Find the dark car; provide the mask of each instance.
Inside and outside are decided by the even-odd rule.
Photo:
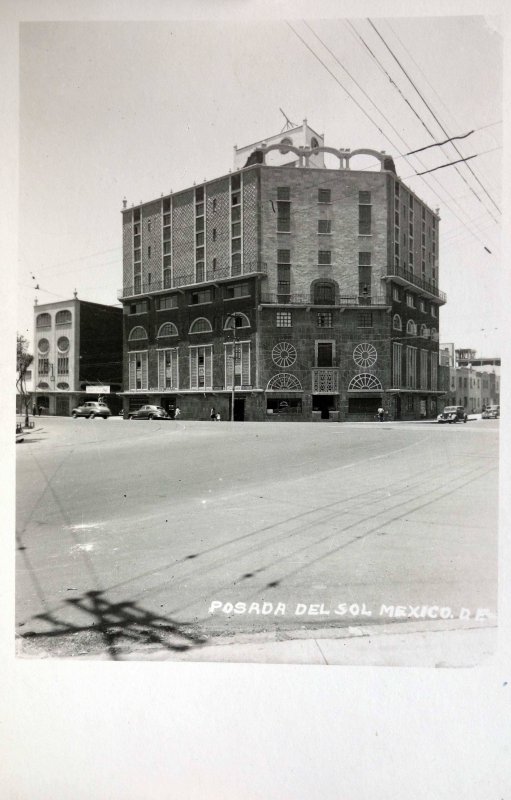
[[[71,414],[73,418],[82,417],[93,419],[96,417],[102,417],[104,420],[111,416],[111,412],[109,408],[106,404],[95,401],[88,401],[73,409]]]
[[[155,405],[143,405],[141,408],[128,414],[128,419],[132,420],[139,419],[146,419],[150,420],[159,419],[169,419],[169,416],[163,407]]]
[[[467,422],[467,415],[463,406],[448,406],[444,408],[442,413],[437,416],[437,423],[446,423]]]
[[[488,406],[482,413],[482,419],[498,419],[500,416],[500,405],[494,405],[492,406]]]

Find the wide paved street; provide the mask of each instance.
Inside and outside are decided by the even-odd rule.
[[[269,633],[277,640],[295,639],[316,631],[357,633],[365,626],[399,629],[413,624],[416,630],[494,626],[497,603],[497,532],[498,422],[481,420],[449,426],[423,423],[292,423],[166,422],[41,418],[17,450],[17,617],[18,651],[30,655],[106,655],[113,658],[165,649],[171,657],[203,651],[218,642],[256,642]]]

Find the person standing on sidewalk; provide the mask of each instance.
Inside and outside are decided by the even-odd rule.
[[[378,410],[378,418],[380,422],[383,422],[385,413],[383,407],[379,407]]]

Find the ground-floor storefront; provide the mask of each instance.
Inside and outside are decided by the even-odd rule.
[[[37,391],[32,393],[29,407],[30,413],[39,416],[70,416],[73,409],[85,402],[90,401],[96,401],[100,399],[107,404],[114,416],[122,410],[122,398],[116,393],[65,392],[51,392]]]
[[[385,419],[394,420],[434,419],[440,409],[442,392],[395,391],[359,391],[334,394],[313,394],[305,392],[258,391],[236,391],[234,398],[234,421],[315,421],[320,422],[375,421],[380,407],[384,409]],[[122,394],[122,410],[125,417],[145,404],[161,405],[173,418],[177,408],[181,419],[210,420],[213,412],[223,420],[231,420],[232,396],[231,391],[207,391],[203,392],[132,392]]]

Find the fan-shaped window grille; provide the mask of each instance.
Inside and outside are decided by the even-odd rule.
[[[69,384],[66,382],[61,382],[57,384],[57,388],[63,390],[68,390],[69,388]]]
[[[39,328],[51,327],[51,315],[48,313],[42,313],[37,316],[36,321],[36,327]]]
[[[144,327],[140,326],[135,326],[131,331],[129,335],[129,341],[143,340],[148,338],[147,333]]]
[[[429,332],[427,327],[423,322],[420,327],[420,336],[423,338],[428,338],[429,336]]]
[[[417,328],[415,322],[412,320],[408,320],[407,324],[406,331],[407,334],[416,335],[417,333]]]
[[[348,391],[382,391],[382,386],[380,380],[373,375],[368,373],[362,373],[356,376],[349,382]]]
[[[296,348],[290,342],[282,342],[275,345],[272,351],[272,358],[275,364],[280,367],[288,367],[295,363],[297,356]]]
[[[273,376],[268,383],[266,391],[302,391],[301,385],[298,379],[294,375],[287,373],[280,373]]]
[[[198,318],[193,321],[190,327],[189,334],[199,333],[210,332],[212,331],[211,323],[205,318]]]
[[[168,322],[161,325],[158,332],[157,337],[159,338],[163,337],[176,336],[178,335],[178,331],[176,325],[173,323]]]
[[[237,328],[250,327],[250,321],[248,317],[244,314],[237,311],[235,315],[229,315],[226,321],[224,326],[224,330],[232,330],[233,327]]]
[[[353,359],[357,366],[364,368],[373,366],[377,360],[377,352],[375,347],[369,343],[360,343],[355,348],[353,352]]]
[[[43,382],[39,382],[38,387],[39,388],[43,389],[47,389],[49,388],[49,384],[47,382],[41,381]]]
[[[40,353],[47,353],[49,350],[49,343],[48,339],[44,338],[39,340],[38,345],[38,349]]]
[[[62,310],[57,312],[55,320],[57,325],[62,324],[69,324],[72,320],[72,316],[71,311],[67,310]]]
[[[57,344],[58,350],[61,352],[65,352],[69,350],[70,343],[68,338],[64,336],[63,337],[59,337]]]
[[[396,330],[401,331],[402,329],[402,323],[401,318],[399,314],[395,314],[393,318],[393,329]]]

